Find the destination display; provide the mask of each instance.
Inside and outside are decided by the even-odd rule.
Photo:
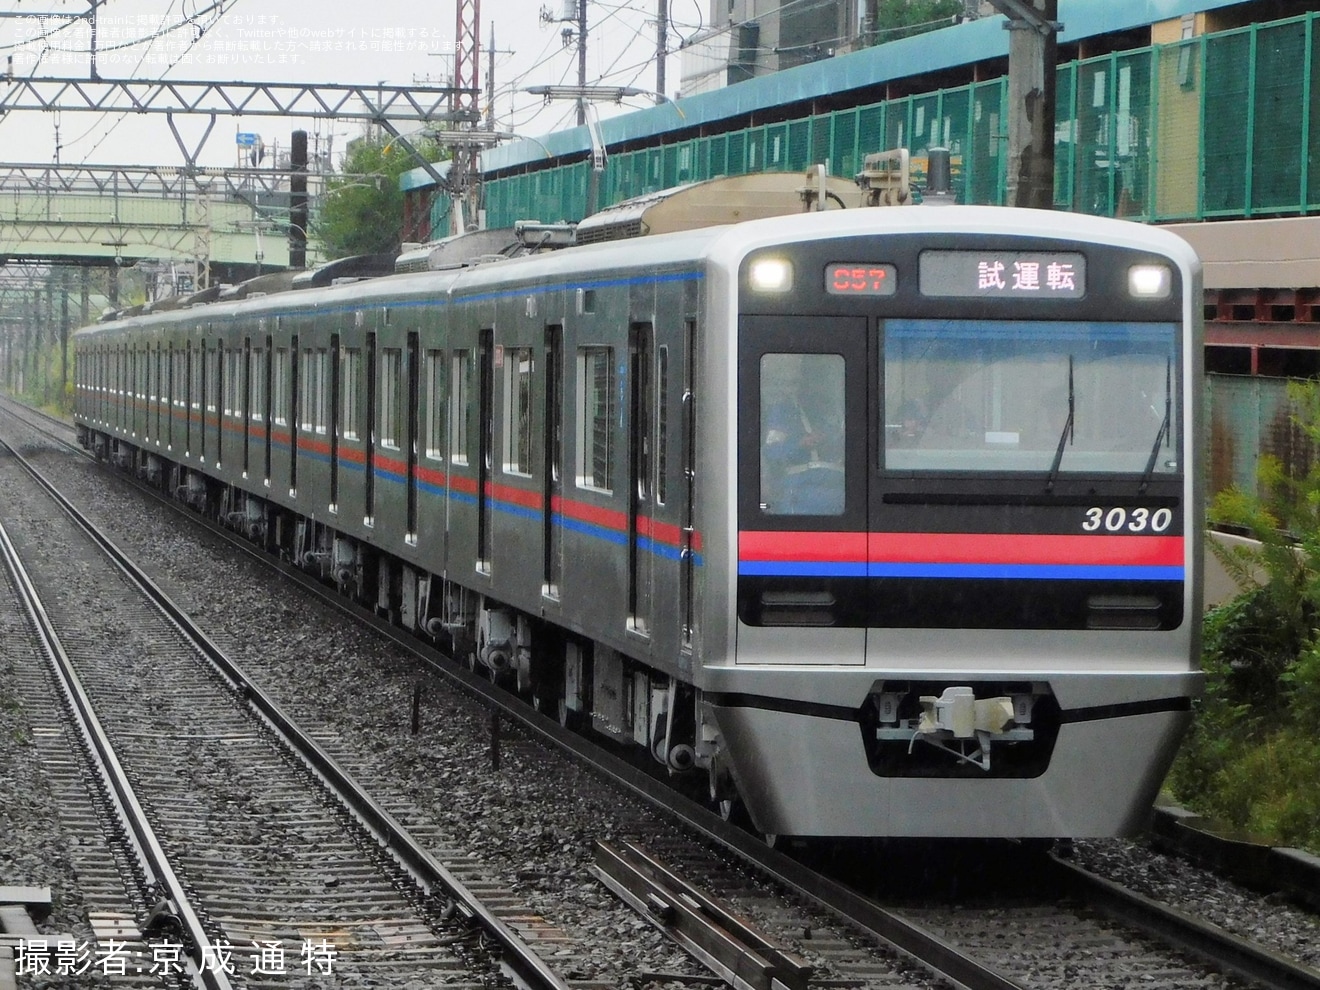
[[[892,296],[896,290],[896,269],[894,265],[857,262],[844,262],[827,265],[825,275],[825,287],[827,294],[850,296]]]
[[[922,295],[930,297],[1023,297],[1076,299],[1085,295],[1085,257],[1079,252],[1023,252],[975,250],[926,250],[919,255],[919,287]]]

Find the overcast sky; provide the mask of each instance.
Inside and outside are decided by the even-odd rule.
[[[224,0],[222,14],[217,0],[101,0],[97,20],[97,65],[102,78],[409,85],[413,83],[449,84],[453,70],[455,0],[421,3],[416,0],[321,0]],[[481,0],[481,84],[485,88],[492,26],[495,33],[496,129],[535,137],[575,123],[572,103],[550,103],[521,90],[534,85],[578,83],[578,52],[562,43],[560,14],[576,12],[577,0]],[[0,157],[9,162],[96,164],[182,165],[183,160],[164,115],[127,115],[87,112],[31,113],[0,116]],[[85,19],[42,15],[87,13],[91,0],[0,0],[0,12],[26,16],[0,18],[0,54],[11,58],[14,76],[88,78],[90,34]],[[661,0],[588,0],[587,83],[655,90],[656,17]],[[237,162],[236,133],[258,132],[266,144],[287,147],[289,131],[299,126],[309,132],[313,147],[338,155],[359,130],[357,124],[231,117],[219,119],[197,158],[202,165],[225,165]],[[669,49],[701,27],[709,0],[670,0]],[[174,121],[189,148],[195,148],[205,132],[206,119]],[[666,95],[676,95],[680,58],[671,54],[666,67]],[[602,117],[647,105],[644,98],[631,98],[622,106],[601,104]]]

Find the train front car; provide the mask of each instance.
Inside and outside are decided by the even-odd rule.
[[[1190,718],[1191,699],[1199,692],[1201,501],[1197,399],[1201,362],[1200,263],[1179,238],[1140,225],[1072,215],[975,207],[819,212],[791,228],[781,222],[749,224],[723,238],[712,261],[730,282],[729,334],[712,327],[711,372],[729,388],[728,566],[730,603],[726,662],[706,664],[700,685],[730,758],[730,774],[758,829],[778,835],[1045,837],[1127,835],[1142,826]]]

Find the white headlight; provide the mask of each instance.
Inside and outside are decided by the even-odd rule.
[[[749,275],[752,288],[757,291],[782,293],[788,291],[792,283],[792,266],[788,261],[776,258],[765,258],[753,262],[750,268]]]
[[[1163,265],[1138,265],[1129,269],[1129,289],[1132,296],[1144,298],[1167,298],[1171,291],[1172,280],[1170,268]]]

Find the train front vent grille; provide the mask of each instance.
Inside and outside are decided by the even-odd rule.
[[[763,626],[829,626],[835,623],[836,598],[831,592],[819,591],[776,590],[763,592],[760,596],[760,619]]]
[[[1095,595],[1088,598],[1087,628],[1097,630],[1158,630],[1161,626],[1161,600],[1154,596],[1130,595]]]

